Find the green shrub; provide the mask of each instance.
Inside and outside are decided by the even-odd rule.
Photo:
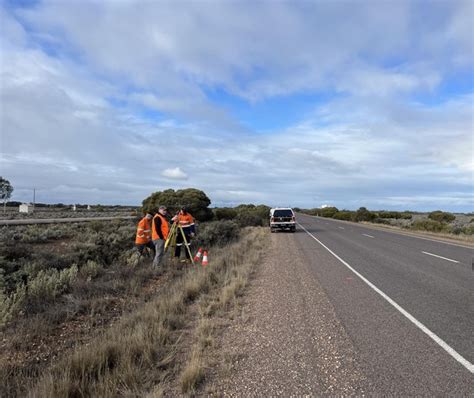
[[[411,220],[413,218],[413,214],[411,212],[405,211],[401,213],[401,217],[402,219]]]
[[[463,227],[461,233],[465,234],[466,235],[474,235],[474,225],[468,225],[468,226]]]
[[[7,295],[4,290],[0,286],[0,327],[4,326],[8,322],[12,319],[20,312],[24,305],[26,297],[26,285],[20,285],[13,294]]]
[[[215,216],[217,220],[232,220],[236,218],[238,214],[236,210],[231,208],[216,208],[214,211]]]
[[[269,221],[269,217],[270,207],[264,205],[260,205],[256,206],[252,204],[248,204],[244,205],[240,205],[235,208],[235,211],[237,211],[237,216],[235,220],[241,227],[252,226],[261,226],[268,225]]]
[[[68,290],[72,282],[76,277],[78,270],[77,266],[73,265],[72,267],[59,271],[55,269],[43,270],[38,273],[36,277],[29,281],[27,294],[28,300],[33,302],[38,301],[47,301],[53,299],[62,293]]]
[[[90,260],[88,260],[86,264],[81,267],[79,273],[82,277],[88,280],[90,280],[94,279],[101,274],[103,269],[102,268],[99,264],[94,261]]]
[[[438,221],[427,219],[429,220],[418,220],[414,222],[413,223],[410,228],[416,230],[421,230],[433,232],[448,232],[449,229],[446,224],[443,223]]]
[[[319,215],[320,215],[323,217],[332,218],[339,210],[335,207],[327,207],[322,209]]]
[[[455,220],[455,215],[451,213],[438,210],[439,211],[434,211],[430,213],[429,212],[428,218],[435,221],[442,222],[451,222]]]
[[[354,221],[360,222],[361,221],[367,221],[369,222],[374,220],[377,216],[375,213],[371,212],[364,207],[360,207],[355,213],[354,217]]]
[[[396,211],[382,211],[378,212],[378,218],[387,219],[401,219],[407,216],[407,214]],[[409,214],[409,215],[411,219],[411,214]]]
[[[391,225],[390,221],[388,219],[384,218],[376,218],[372,220],[373,223],[389,225]]]
[[[214,245],[218,246],[222,246],[236,240],[239,236],[240,231],[239,226],[236,222],[228,220],[223,220],[223,221],[203,223],[198,230],[198,234],[196,239],[197,247],[203,247],[208,248]]]
[[[337,211],[336,214],[335,212],[332,218],[339,220],[352,221],[354,214],[353,212],[345,210],[341,211]]]
[[[259,215],[251,213],[242,213],[237,216],[236,221],[240,227],[255,226],[262,226],[263,224],[263,219]]]

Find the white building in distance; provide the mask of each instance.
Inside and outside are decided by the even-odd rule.
[[[24,203],[19,206],[19,212],[22,213],[32,213],[34,208],[32,204],[26,203]]]

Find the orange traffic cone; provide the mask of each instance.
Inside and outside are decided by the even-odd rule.
[[[193,260],[195,262],[199,261],[202,255],[202,248],[199,248],[199,249],[195,256]]]
[[[202,262],[202,266],[207,266],[208,264],[208,255],[207,251],[204,251]]]

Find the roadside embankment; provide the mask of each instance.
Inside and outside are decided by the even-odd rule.
[[[28,389],[28,396],[62,397],[67,396],[100,396],[104,397],[122,395],[145,396],[177,395],[192,392],[206,376],[208,367],[204,353],[205,349],[214,346],[214,315],[232,310],[248,281],[250,275],[260,262],[268,232],[262,228],[243,229],[242,237],[236,242],[211,251],[210,263],[207,267],[197,266],[189,268],[168,268],[174,275],[159,292],[114,322],[112,326],[86,344],[79,347],[73,352],[60,358],[44,371]]]

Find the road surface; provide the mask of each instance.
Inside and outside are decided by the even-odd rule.
[[[473,299],[474,273],[472,267],[473,249],[466,245],[420,238],[322,218],[300,215],[298,232],[272,234],[269,254],[244,304],[245,316],[235,320],[223,338],[224,354],[234,358],[229,378],[220,382],[214,379],[208,392],[220,395],[319,395],[474,396],[474,308]]]

